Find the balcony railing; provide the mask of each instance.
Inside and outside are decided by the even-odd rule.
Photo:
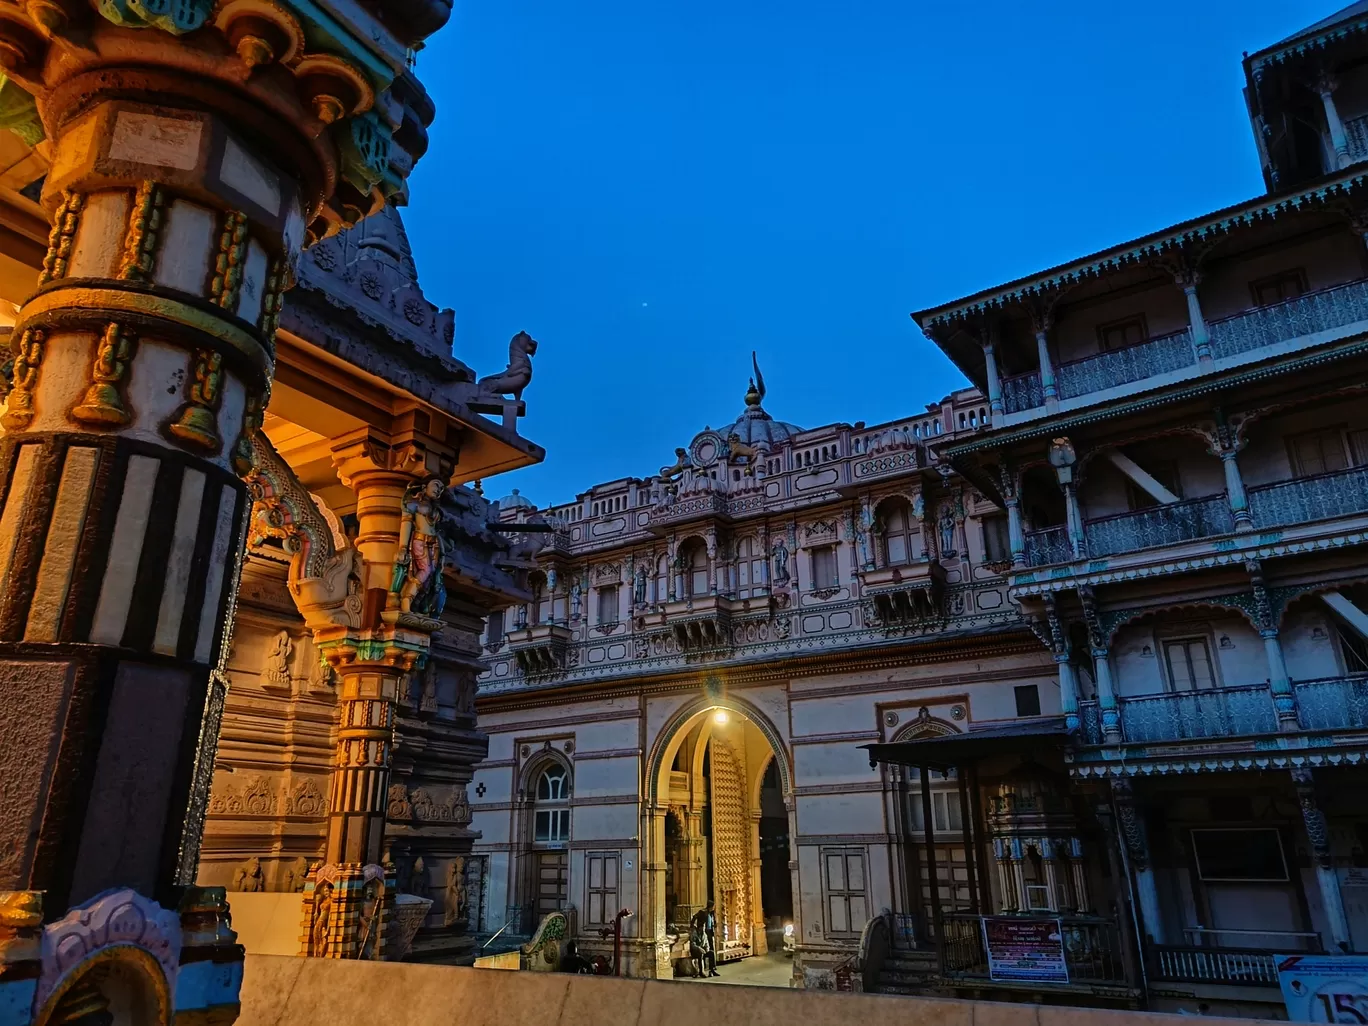
[[[1189,328],[1175,333],[1151,339],[1133,346],[1100,354],[1060,365],[1058,372],[1058,386],[1061,399],[1069,399],[1194,365],[1196,358]]]
[[[1127,742],[1144,743],[1271,734],[1277,732],[1277,720],[1268,684],[1118,698],[1123,737]],[[1081,739],[1084,744],[1097,745],[1104,741],[1096,701],[1080,702]]]
[[[1025,553],[1028,564],[1032,566],[1042,566],[1070,561],[1075,557],[1065,526],[1058,526],[1035,531],[1027,532],[1025,536]]]
[[[1212,355],[1218,360],[1318,332],[1368,320],[1368,281],[1361,280],[1308,293],[1284,302],[1244,312],[1209,324]]]
[[[1343,121],[1349,155],[1355,160],[1361,160],[1368,159],[1368,115],[1347,119]]]
[[[1077,916],[1048,916],[1052,922],[1057,918],[1062,927],[1064,951],[1069,983],[1124,984],[1126,980],[1118,930],[1114,920]],[[955,979],[989,979],[981,915],[948,912],[943,918],[944,938],[942,946],[945,977]],[[1032,984],[1037,988],[1050,984]]]
[[[1002,381],[1002,392],[1005,412],[1009,414],[1044,406],[1044,396],[1039,373],[1035,371],[1007,378]]]
[[[1354,678],[1350,677],[1296,682],[1294,686],[1300,725],[1306,730],[1348,729],[1368,727],[1368,678]]]
[[[1096,519],[1087,523],[1085,529],[1089,555],[1095,557],[1165,545],[1232,532],[1234,528],[1232,513],[1225,494],[1159,506],[1144,510]]]
[[[1212,949],[1166,946],[1157,946],[1152,949],[1154,958],[1154,977],[1159,980],[1232,985],[1278,985],[1279,981],[1273,953],[1249,949]]]
[[[1368,320],[1368,280],[1359,280],[1311,292],[1278,304],[1248,310],[1208,323],[1212,357],[1223,359],[1320,332]],[[1126,348],[1059,365],[1056,382],[1063,401],[1193,366],[1197,362],[1189,328]],[[1002,379],[1004,410],[1008,415],[1044,406],[1044,396],[1038,370]],[[1368,125],[1363,132],[1368,140]]]
[[[1277,719],[1267,684],[1251,686],[1133,697],[1119,700],[1123,734],[1129,742],[1146,742],[1242,736],[1277,732]]]
[[[1305,523],[1368,511],[1368,467],[1356,467],[1345,470],[1249,488],[1250,510],[1256,529]]]

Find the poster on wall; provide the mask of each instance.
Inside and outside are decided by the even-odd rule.
[[[1004,917],[982,917],[982,926],[991,980],[1013,982],[1068,983],[1068,974],[1060,919]]]
[[[1368,1023],[1368,956],[1334,955],[1274,955],[1274,959],[1289,1021],[1317,1023]]]

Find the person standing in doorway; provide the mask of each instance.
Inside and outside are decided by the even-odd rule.
[[[704,919],[704,930],[707,941],[707,953],[709,976],[714,977],[720,976],[716,967],[716,919],[714,902],[709,901],[703,913]]]

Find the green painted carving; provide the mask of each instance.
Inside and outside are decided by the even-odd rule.
[[[374,111],[348,119],[334,129],[342,161],[342,178],[363,194],[369,193],[371,189],[391,175],[389,164],[392,130],[379,119]]]
[[[107,20],[122,27],[133,28],[153,27],[175,35],[180,35],[197,30],[205,24],[213,7],[213,0],[99,0],[99,12]]]
[[[29,146],[35,146],[45,138],[45,131],[37,112],[33,98],[29,93],[0,73],[0,128],[14,133]]]

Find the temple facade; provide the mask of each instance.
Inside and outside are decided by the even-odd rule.
[[[1368,11],[1360,3],[1245,60],[1249,109],[1268,194],[913,316],[974,386],[895,423],[802,429],[770,419],[758,369],[738,420],[692,438],[658,474],[597,485],[571,503],[538,509],[517,494],[500,502],[501,519],[555,526],[528,580],[532,598],[490,617],[477,705],[491,748],[472,779],[484,929],[528,930],[548,909],[570,907],[584,948],[618,907],[629,907],[634,973],[664,977],[680,970],[682,926],[699,905],[716,903],[723,957],[761,953],[791,924],[796,981],[831,987],[854,963],[880,989],[1260,1014],[1281,1008],[1274,954],[1361,952],[1368,946],[1368,814],[1360,765],[1368,751],[1368,438],[1361,393],[1368,372],[1367,197]],[[1003,916],[1021,930],[1040,922],[1060,946],[1061,976],[1014,984],[995,978],[989,960]]]

